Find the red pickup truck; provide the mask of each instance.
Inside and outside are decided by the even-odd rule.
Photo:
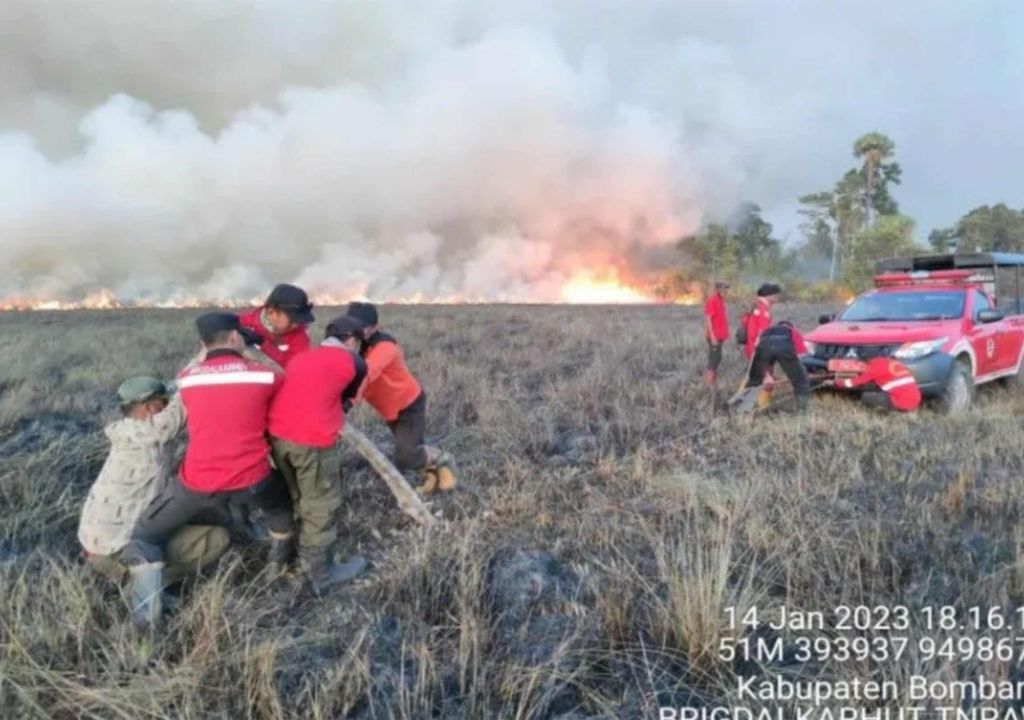
[[[874,288],[858,296],[837,316],[821,316],[821,324],[807,336],[809,354],[803,359],[813,377],[843,378],[858,374],[866,361],[878,356],[897,358],[910,369],[925,397],[938,398],[947,412],[959,412],[971,406],[976,386],[1001,378],[1012,378],[1023,384],[1022,363],[1024,356],[1024,315],[1021,307],[1020,276],[1024,255],[1001,253],[980,253],[949,255],[931,255],[880,261]],[[1006,300],[996,294],[997,285],[1005,285],[1013,283]]]

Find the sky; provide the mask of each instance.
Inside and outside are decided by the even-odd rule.
[[[1024,208],[1024,43],[1024,3],[993,0],[953,2],[723,2],[573,0],[382,2],[25,2],[0,4],[0,295],[78,295],[104,286],[128,297],[245,296],[279,280],[297,281],[324,292],[390,298],[552,299],[580,267],[631,266],[747,200],[760,204],[781,238],[798,240],[797,196],[828,188],[854,163],[851,144],[863,132],[882,131],[895,140],[904,183],[894,191],[903,211],[916,219],[919,239],[981,204],[1000,202]]]

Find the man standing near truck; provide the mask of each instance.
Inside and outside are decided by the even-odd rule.
[[[755,353],[761,334],[772,325],[772,308],[778,301],[781,291],[780,285],[772,283],[765,283],[758,288],[756,301],[753,309],[744,319],[746,331],[746,338],[744,348],[744,353],[747,359],[751,360]]]
[[[808,375],[800,357],[808,352],[807,346],[800,332],[789,321],[782,321],[775,325],[767,328],[760,334],[757,346],[749,367],[745,388],[737,393],[729,402],[737,412],[744,413],[765,409],[766,405],[762,403],[762,387],[771,376],[771,369],[778,364],[792,384],[797,411],[802,412],[807,409],[811,390]]]
[[[717,281],[714,285],[714,291],[704,305],[704,313],[705,335],[708,346],[708,358],[704,376],[705,381],[714,394],[716,390],[717,371],[721,363],[723,344],[728,337],[729,333],[725,299],[725,291],[731,286],[723,281]]]
[[[777,302],[781,293],[781,289],[779,285],[772,283],[764,283],[757,289],[757,297],[753,309],[741,319],[745,333],[744,354],[748,361],[748,372],[752,367],[756,352],[761,336],[772,324],[772,309]],[[771,394],[774,389],[774,379],[769,365],[764,376],[758,380],[757,384],[763,388],[758,400],[759,407],[766,407],[771,402]]]

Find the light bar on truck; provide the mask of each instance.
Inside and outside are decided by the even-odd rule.
[[[962,284],[992,282],[993,277],[980,274],[973,270],[961,269],[963,270],[949,270],[919,271],[892,273],[885,273],[875,276],[874,283],[876,287],[924,284]]]

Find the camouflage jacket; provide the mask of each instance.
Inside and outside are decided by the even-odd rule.
[[[109,555],[122,549],[127,543],[135,522],[157,492],[168,482],[172,475],[172,449],[170,443],[184,426],[185,412],[179,396],[175,394],[165,410],[145,420],[124,418],[107,425],[105,432],[111,442],[111,449],[102,468],[87,497],[81,515],[78,533],[79,541],[87,552],[98,555]]]

